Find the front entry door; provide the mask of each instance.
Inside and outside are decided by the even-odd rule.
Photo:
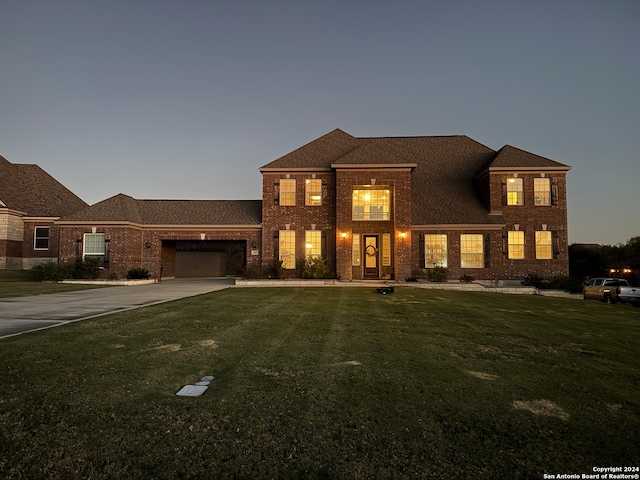
[[[378,258],[379,254],[378,243],[378,236],[368,236],[364,235],[364,252],[365,264],[364,279],[379,279],[379,265]]]

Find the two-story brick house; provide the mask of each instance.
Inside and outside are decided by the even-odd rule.
[[[342,279],[400,279],[422,275],[423,268],[444,267],[449,268],[449,278],[471,277],[477,279],[520,279],[530,273],[549,276],[568,273],[566,174],[570,167],[507,145],[497,152],[465,136],[435,137],[356,138],[340,130],[334,131],[260,168],[263,176],[263,202],[262,231],[263,261],[278,257],[293,274],[296,259],[311,255],[322,255]]]
[[[295,276],[298,260],[321,255],[330,269],[342,279],[402,279],[423,275],[423,268],[447,267],[450,280],[466,276],[480,280],[521,279],[531,272],[544,277],[568,273],[566,173],[571,167],[506,145],[497,152],[465,136],[357,138],[337,129],[259,168],[263,179],[262,200],[142,200],[120,194],[88,207],[79,199],[60,219],[50,218],[57,236],[50,245],[58,250],[50,256],[66,262],[93,256],[101,260],[105,276],[123,277],[130,268],[144,267],[154,276],[203,276],[240,275],[245,267],[281,260],[290,276]],[[30,227],[22,231],[22,243],[39,242],[38,238],[25,239]]]

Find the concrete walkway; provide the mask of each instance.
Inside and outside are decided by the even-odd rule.
[[[0,338],[52,327],[79,320],[165,302],[220,290],[233,286],[235,279],[192,278],[190,279],[173,279],[149,285],[122,286],[63,293],[0,299]]]

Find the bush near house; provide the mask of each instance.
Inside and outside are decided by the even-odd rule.
[[[306,279],[318,279],[335,278],[335,275],[331,275],[323,257],[319,256],[320,257],[298,259],[297,268],[297,273],[298,277]]]
[[[431,282],[446,282],[449,274],[448,268],[443,267],[439,266],[435,266],[437,267],[427,269],[423,269],[426,279]]]
[[[148,279],[150,275],[150,271],[144,268],[135,268],[130,270],[127,273],[127,279]]]
[[[100,264],[99,259],[89,258],[85,260],[78,260],[74,263],[59,263],[50,261],[43,262],[31,268],[28,276],[29,280],[38,282],[47,281],[57,282],[68,279],[96,279],[100,271]]]
[[[563,290],[572,293],[581,293],[583,290],[583,284],[577,279],[572,277],[559,275],[549,278],[545,278],[533,273],[531,273],[525,277],[525,286],[532,286],[539,289],[544,289]]]

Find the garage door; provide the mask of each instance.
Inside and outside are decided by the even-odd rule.
[[[175,268],[175,277],[216,277],[225,276],[226,266],[226,259],[225,252],[215,251],[176,251]]]

